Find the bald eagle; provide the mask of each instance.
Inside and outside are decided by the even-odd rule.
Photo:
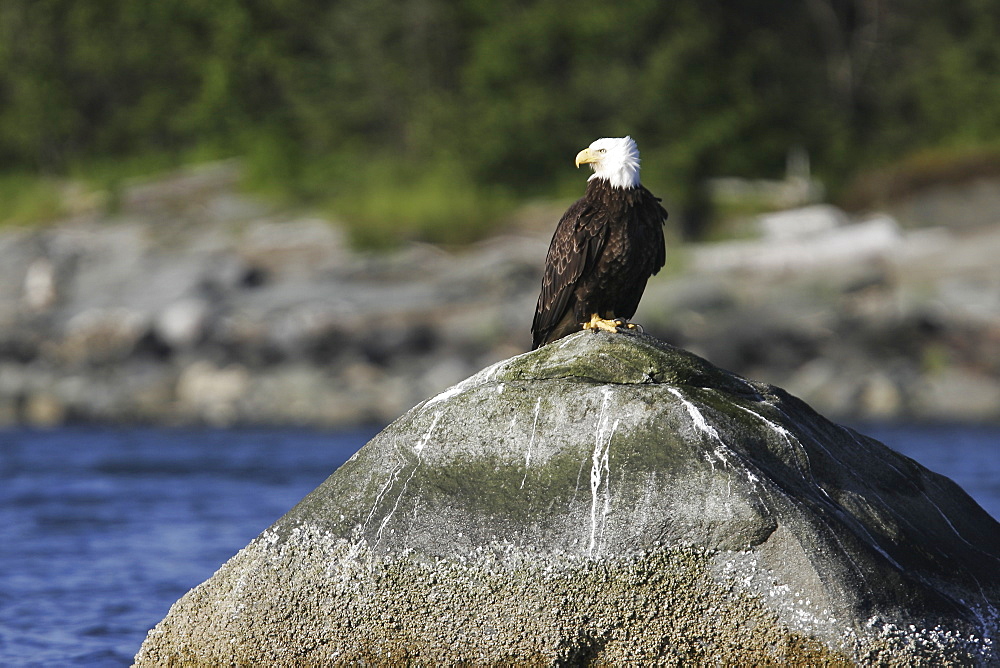
[[[581,329],[600,329],[611,331],[636,327],[627,320],[634,315],[649,277],[657,273],[666,260],[663,227],[667,214],[657,198],[639,183],[639,153],[635,141],[627,137],[598,139],[576,156],[576,166],[590,164],[594,173],[589,178],[585,195],[568,209],[557,225],[546,257],[541,289],[532,326],[533,350]]]

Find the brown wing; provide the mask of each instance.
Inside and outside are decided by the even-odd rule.
[[[654,255],[651,274],[655,275],[665,265],[666,251],[663,226],[668,217],[668,213],[661,204],[661,199],[655,196],[640,185],[642,192],[643,209],[641,216],[646,221],[645,228],[649,239],[647,243]]]
[[[584,198],[574,203],[561,218],[554,233],[546,258],[541,289],[532,325],[533,344],[532,349],[536,349],[549,341],[552,333],[568,316],[572,317],[574,294],[576,288],[594,266],[604,246],[607,235],[607,222],[596,208]]]
[[[635,221],[632,229],[632,254],[628,262],[639,270],[637,274],[632,274],[633,283],[618,293],[614,311],[616,316],[631,318],[637,310],[649,277],[656,274],[665,265],[666,253],[663,225],[667,217],[667,211],[662,207],[661,200],[639,185],[636,197]]]

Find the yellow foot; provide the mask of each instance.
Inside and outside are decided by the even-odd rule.
[[[592,314],[590,321],[583,323],[583,329],[601,330],[605,331],[618,333],[627,330],[637,331],[641,333],[642,329],[639,325],[632,323],[625,319],[618,318],[614,319],[606,319],[602,318],[597,314]]]

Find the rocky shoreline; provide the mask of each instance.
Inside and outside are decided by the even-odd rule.
[[[562,205],[543,207],[504,235],[457,251],[412,243],[387,253],[354,252],[334,222],[280,211],[238,191],[238,164],[218,162],[124,189],[114,216],[86,210],[52,227],[0,229],[0,425],[56,425],[68,423],[263,424],[329,427],[390,422],[415,404],[496,361],[525,350],[545,249]],[[649,333],[749,377],[780,385],[834,418],[997,421],[1000,412],[1000,227],[906,228],[886,216],[856,220],[828,207],[762,221],[763,237],[754,240],[669,248],[667,269],[651,282],[636,319]]]

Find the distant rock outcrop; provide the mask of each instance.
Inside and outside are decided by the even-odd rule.
[[[745,380],[651,337],[582,333],[494,365],[411,410],[379,435],[212,577],[178,601],[144,641],[136,665],[308,665],[414,663],[421,665],[586,665],[590,663],[648,665],[930,665],[995,663],[1000,589],[1000,526],[955,484],[863,435],[832,423],[780,389]]]

